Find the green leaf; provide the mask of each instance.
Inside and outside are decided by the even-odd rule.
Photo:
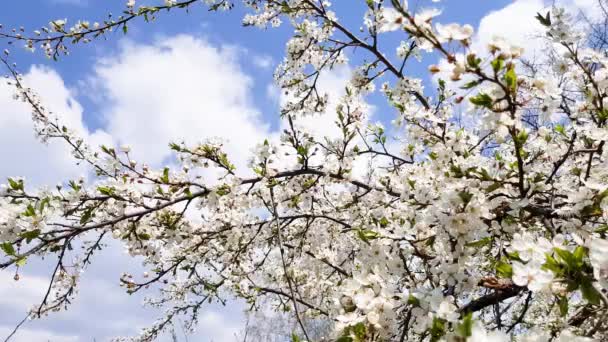
[[[462,191],[458,193],[459,198],[462,200],[463,204],[467,205],[473,197],[473,194],[465,191]]]
[[[492,238],[490,237],[486,237],[477,241],[470,242],[466,244],[467,247],[480,248],[490,244],[492,240]]]
[[[526,130],[525,129],[521,129],[517,135],[516,138],[518,142],[520,145],[524,145],[527,142],[528,138],[528,134]]]
[[[358,237],[363,241],[367,243],[369,243],[369,241],[376,239],[380,236],[379,235],[378,233],[371,230],[359,229],[358,228],[357,233]]]
[[[576,260],[573,254],[569,251],[558,248],[554,248],[554,250],[558,257],[566,264],[568,268],[572,270],[576,270],[578,268]]]
[[[577,265],[578,266],[582,266],[584,257],[587,255],[587,249],[581,246],[577,246],[572,254],[573,254],[574,260]]]
[[[513,276],[513,272],[512,265],[507,263],[503,261],[499,261],[496,265],[496,267],[497,275],[501,277],[502,278],[510,278]]]
[[[80,219],[80,224],[84,225],[85,224],[89,222],[93,215],[94,209],[94,207],[88,207],[83,213]]]
[[[122,28],[124,34],[126,35],[128,32],[128,28],[127,24],[124,24]]]
[[[20,237],[25,238],[27,243],[29,243],[40,235],[41,231],[40,229],[35,229],[35,230],[24,232],[20,234]]]
[[[162,183],[167,184],[169,183],[169,168],[165,167],[163,170],[163,173],[160,180],[161,180]]]
[[[558,304],[561,316],[564,317],[568,314],[568,300],[567,296],[563,296],[558,298]]]
[[[435,317],[433,320],[431,329],[430,331],[431,337],[430,341],[433,342],[438,342],[445,334],[445,321],[439,318]]]
[[[593,286],[591,279],[587,278],[584,278],[580,285],[581,292],[583,296],[589,303],[595,305],[599,305],[600,303],[601,296],[597,289]]]
[[[77,192],[81,190],[81,186],[77,184],[77,183],[72,180],[70,180],[69,183],[70,187],[75,191]]]
[[[514,93],[517,89],[517,76],[515,72],[514,67],[511,67],[505,74],[504,78],[507,85],[509,89],[511,89]]]
[[[486,188],[485,191],[486,193],[490,193],[502,187],[502,184],[498,182],[496,182]]]
[[[563,125],[559,124],[555,126],[555,131],[559,133],[564,136],[568,136],[566,134],[565,127]]]
[[[552,256],[550,254],[546,254],[545,260],[547,261],[542,265],[543,269],[551,271],[556,275],[558,275],[563,272],[562,271],[562,267],[560,263]]]
[[[602,225],[595,229],[595,231],[596,233],[601,234],[606,234],[608,231],[608,225]]]
[[[28,217],[32,217],[36,216],[36,212],[34,207],[30,204],[28,204],[28,205],[25,212],[24,211],[23,216]]]
[[[504,60],[502,57],[498,57],[491,62],[491,66],[492,66],[494,72],[497,73],[504,67]]]
[[[149,234],[145,233],[140,233],[136,236],[141,240],[150,240],[151,236]]]
[[[292,333],[291,340],[291,342],[300,342],[300,338],[299,337],[296,333]]]
[[[15,180],[11,178],[8,178],[9,185],[12,190],[19,191],[23,191],[24,189],[23,180]]]
[[[45,208],[50,204],[50,198],[48,197],[46,197],[40,201],[39,206],[39,210],[41,214],[43,213]]]
[[[477,58],[475,54],[472,53],[467,55],[467,63],[471,68],[475,69],[479,68],[480,65],[482,60],[479,58]]]
[[[458,334],[462,337],[470,337],[472,334],[473,320],[472,316],[473,318],[472,312],[468,312],[463,318],[462,323],[458,325],[457,330]]]
[[[353,342],[353,341],[352,337],[348,336],[343,336],[339,337],[336,341],[337,342]]]
[[[13,246],[10,242],[5,242],[1,244],[0,243],[0,248],[9,256],[15,256],[15,250]]]
[[[411,294],[410,294],[407,301],[408,305],[417,306],[421,305],[420,304],[420,302],[418,298]]]
[[[27,260],[27,258],[23,257],[18,259],[17,258],[16,262],[15,262],[18,267],[21,267],[25,265]]]
[[[482,107],[491,108],[493,103],[493,101],[491,97],[487,94],[483,93],[479,93],[478,95],[469,98],[469,101],[473,104],[477,106]]]
[[[362,342],[364,341],[366,334],[366,327],[362,322],[358,322],[353,328],[352,326],[352,330],[354,334],[357,339],[358,340]]]
[[[114,189],[110,187],[100,186],[96,189],[102,194],[108,196],[113,196],[114,194]]]
[[[535,18],[544,26],[551,26],[551,21],[550,12],[547,12],[546,16],[544,16],[539,13],[538,12]]]

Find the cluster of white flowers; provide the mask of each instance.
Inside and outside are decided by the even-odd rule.
[[[608,57],[586,45],[563,10],[555,8],[536,17],[547,29],[548,59],[537,65],[522,62],[523,49],[497,36],[481,51],[471,51],[471,25],[437,23],[439,9],[412,10],[405,1],[366,1],[362,28],[358,31],[339,21],[328,0],[247,0],[246,24],[265,28],[287,22],[295,28],[275,77],[286,97],[282,112],[286,128],[279,137],[271,137],[253,149],[248,171],[238,170],[224,151],[222,141],[208,140],[200,144],[171,143],[177,157],[173,166],[156,169],[133,159],[130,146],[104,146],[95,151],[44,107],[11,65],[9,51],[0,58],[11,74],[17,98],[31,105],[36,132],[42,141],[59,138],[70,146],[77,161],[89,165],[97,176],[91,181],[73,179],[52,189],[32,190],[24,179],[12,178],[0,187],[0,247],[4,255],[0,268],[24,267],[26,258],[53,255],[58,259],[50,294],[32,312],[36,317],[65,307],[75,294],[80,274],[109,238],[121,241],[130,255],[141,257],[149,271],[142,276],[124,274],[119,281],[131,294],[154,285],[162,289],[159,297],[148,300],[151,305],[167,308],[166,315],[142,333],[141,341],[158,336],[176,316],[184,316],[192,328],[204,303],[224,300],[229,293],[245,299],[253,310],[267,305],[292,314],[300,324],[295,338],[309,339],[302,317],[320,318],[337,323],[332,337],[344,341],[587,341],[608,339],[608,324],[604,318],[608,305],[608,148],[604,147],[608,129]],[[139,6],[128,0],[125,16],[98,24],[81,21],[69,28],[65,19],[52,21],[43,34],[0,33],[0,38],[24,42],[31,48],[39,44],[52,58],[65,49],[63,41],[70,38],[84,43],[115,28],[127,31],[127,22],[138,17],[151,18],[163,8],[184,9],[194,1],[166,1],[158,7]],[[353,50],[364,58],[355,57],[341,97],[332,99],[318,89],[317,81],[328,71],[346,63]],[[445,63],[428,68],[435,77],[448,76],[431,86],[404,73],[410,58],[424,59],[423,50],[445,59]],[[392,127],[370,121],[370,106],[364,102],[377,91],[395,113]],[[304,115],[335,115],[335,136],[321,136],[306,129]],[[213,9],[231,9],[229,1],[204,1]],[[377,35],[402,35],[392,47]],[[473,124],[462,124],[462,111],[475,120]]]

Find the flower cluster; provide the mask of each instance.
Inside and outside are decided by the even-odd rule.
[[[119,281],[128,294],[156,287],[160,296],[147,300],[150,305],[166,308],[166,314],[138,337],[145,342],[158,336],[178,317],[185,317],[187,329],[194,328],[200,309],[209,301],[224,302],[230,294],[244,299],[252,310],[274,309],[292,313],[298,325],[293,340],[311,340],[305,322],[308,317],[336,323],[332,337],[342,341],[599,341],[608,339],[608,298],[608,149],[604,147],[608,129],[608,57],[589,46],[563,10],[557,8],[536,17],[547,30],[547,55],[537,65],[523,59],[524,49],[498,36],[479,51],[473,51],[473,29],[470,25],[438,23],[439,9],[412,10],[405,1],[366,0],[363,22],[359,31],[340,21],[328,0],[246,0],[245,24],[265,28],[287,22],[295,28],[275,77],[286,98],[282,108],[283,132],[260,143],[252,152],[248,170],[238,170],[220,141],[207,140],[200,144],[170,143],[176,157],[171,165],[159,169],[131,159],[130,146],[91,148],[38,100],[11,64],[9,51],[1,57],[19,99],[31,105],[36,132],[42,141],[60,139],[70,146],[77,162],[89,165],[95,176],[67,181],[51,189],[31,189],[25,179],[13,177],[0,187],[0,268],[24,268],[29,258],[53,256],[57,261],[49,293],[31,315],[38,316],[67,307],[92,256],[101,252],[108,238],[120,241],[132,256],[142,258],[148,271],[142,275],[124,274]],[[151,18],[165,8],[185,9],[192,1],[167,1],[153,8],[128,0],[125,16],[95,24],[80,20],[71,28],[66,20],[54,20],[43,32],[49,37],[27,37],[22,33],[0,33],[5,40],[41,44],[50,57],[65,49],[64,40],[88,41],[113,29],[124,28],[136,17]],[[333,99],[318,88],[318,80],[333,68],[352,64],[341,96]],[[432,85],[405,73],[410,58],[426,59],[425,51],[444,60],[428,69],[436,80]],[[390,127],[370,121],[370,105],[365,102],[372,97],[385,99],[394,118]],[[334,133],[323,137],[302,123],[321,113],[334,116]],[[228,9],[234,5],[225,1],[204,1],[212,9]],[[397,46],[390,46],[380,35],[401,35]]]

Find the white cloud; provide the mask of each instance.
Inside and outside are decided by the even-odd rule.
[[[40,144],[34,134],[30,108],[27,104],[15,101],[12,97],[13,89],[4,82],[0,82],[0,133],[0,161],[0,182],[6,182],[6,177],[15,176],[24,176],[29,183],[30,179],[34,185],[52,185],[68,177],[75,177],[84,171],[76,167],[74,158],[69,154],[69,150],[62,141],[50,141],[48,145]],[[94,144],[110,139],[102,132],[91,133],[84,125],[82,119],[83,110],[58,74],[53,70],[42,67],[32,67],[24,78],[25,84],[33,88],[40,96],[45,106],[55,113],[66,125],[75,130],[88,141]]]
[[[527,54],[532,53],[541,46],[539,38],[542,34],[542,27],[535,18],[536,13],[542,10],[545,6],[543,0],[517,0],[501,9],[491,12],[482,18],[476,33],[472,46],[473,50],[480,52],[485,52],[487,44],[495,36],[500,36],[505,38],[509,41],[524,48]]]
[[[17,312],[25,314],[25,310],[40,302],[43,297],[48,284],[48,280],[42,277],[25,275],[21,274],[19,281],[13,281],[13,273],[11,275],[7,270],[0,272],[0,294],[5,294],[9,293],[12,295],[0,295],[0,307],[8,309],[20,309],[23,311],[15,311]]]
[[[545,31],[538,21],[535,17],[538,12],[543,14],[547,11],[554,5],[565,8],[573,17],[577,17],[581,13],[591,20],[598,20],[604,15],[598,8],[597,0],[516,0],[508,5],[498,10],[489,13],[481,19],[480,23],[473,41],[472,48],[479,52],[485,52],[487,44],[494,36],[501,36],[507,39],[508,41],[524,48],[527,57],[532,58],[538,54],[542,54],[542,50],[545,45]]]
[[[254,54],[252,58],[252,63],[257,67],[261,69],[270,69],[273,65],[274,61],[272,57],[268,55],[260,55]]]
[[[10,341],[13,342],[24,342],[41,341],[64,342],[75,342],[80,341],[78,336],[70,335],[64,335],[56,334],[51,331],[42,329],[32,329],[22,328],[18,330],[18,331]],[[0,336],[4,337],[9,335],[13,331],[14,327],[6,326],[0,326]]]
[[[162,163],[171,153],[168,147],[168,142],[184,140],[191,144],[215,137],[221,137],[227,140],[225,146],[229,156],[240,169],[244,168],[252,146],[263,141],[269,132],[269,126],[262,121],[261,113],[255,107],[251,98],[253,80],[240,69],[237,49],[226,47],[215,47],[203,40],[184,35],[160,40],[152,45],[143,45],[132,42],[124,43],[117,57],[105,60],[95,68],[94,83],[102,86],[102,91],[106,99],[103,112],[107,125],[107,131],[122,142],[132,145],[135,157],[157,165]]]
[[[166,162],[171,153],[167,145],[172,140],[184,139],[192,144],[218,135],[227,139],[226,148],[231,158],[240,168],[244,168],[251,148],[272,133],[251,99],[253,80],[241,70],[239,58],[241,51],[233,47],[215,47],[203,40],[186,35],[160,40],[153,44],[145,45],[129,42],[123,44],[118,54],[98,63],[89,81],[96,93],[91,98],[99,100],[106,127],[92,134],[83,122],[83,109],[58,74],[51,69],[35,67],[26,75],[26,83],[42,95],[43,103],[59,115],[65,124],[78,132],[94,146],[104,143],[130,143],[137,159],[157,165]],[[54,315],[45,320],[29,323],[20,333],[18,340],[86,340],[90,337],[137,334],[137,329],[151,323],[154,318],[132,312],[143,312],[139,305],[142,300],[123,301],[125,294],[103,268],[120,259],[124,268],[129,268],[134,260],[124,261],[125,255],[115,250],[109,250],[101,261],[102,269],[93,268],[84,275],[82,290],[71,311]],[[34,183],[52,185],[62,179],[79,175],[84,170],[76,168],[67,148],[59,141],[53,141],[47,146],[40,144],[34,137],[28,105],[12,101],[10,88],[2,83],[0,90],[0,157],[10,162],[0,164],[0,177],[24,175]],[[11,307],[17,312],[23,312],[40,301],[47,284],[45,278],[24,274],[19,282],[11,282],[12,275],[3,273],[0,282],[0,307]],[[202,315],[197,336],[217,342],[233,341],[241,322],[240,306],[236,304],[227,313],[212,306]],[[103,331],[88,322],[96,312],[105,318],[98,321],[111,331]],[[0,317],[0,333],[12,328],[13,318]],[[33,267],[33,270],[47,270],[33,273],[47,275],[49,269]]]

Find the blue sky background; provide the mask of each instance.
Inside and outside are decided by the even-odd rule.
[[[255,80],[253,99],[255,104],[261,108],[265,119],[276,124],[278,120],[276,103],[268,98],[265,85],[272,82],[272,70],[256,68],[248,56],[252,54],[271,57],[274,65],[282,59],[285,44],[293,30],[289,25],[283,25],[277,29],[262,30],[241,25],[241,20],[246,11],[241,5],[228,12],[209,13],[204,6],[192,6],[189,13],[175,9],[170,15],[161,14],[155,23],[147,24],[140,20],[129,26],[129,34],[125,38],[121,30],[108,35],[109,40],[99,40],[89,45],[80,45],[71,51],[69,57],[65,57],[59,62],[48,60],[39,52],[34,54],[23,52],[16,58],[22,70],[27,70],[27,66],[33,64],[49,66],[57,71],[69,87],[76,87],[91,70],[91,66],[101,57],[107,57],[115,53],[119,43],[126,38],[134,40],[140,43],[150,43],[161,37],[168,37],[179,34],[187,34],[204,38],[214,45],[234,45],[247,50],[242,59],[243,67]],[[124,7],[125,0],[25,0],[11,3],[0,15],[0,21],[6,28],[23,26],[27,30],[34,30],[54,19],[68,18],[68,24],[74,23],[79,19],[101,22],[107,12],[118,16]],[[512,1],[506,0],[445,0],[435,5],[443,10],[442,21],[469,23],[476,27],[482,17],[490,11],[500,9]],[[361,26],[363,14],[365,10],[364,1],[354,0],[337,0],[332,3],[333,10],[339,14],[340,20],[356,30]],[[85,108],[85,122],[93,128],[97,128],[102,124],[96,115],[97,109],[87,96],[79,96],[78,100]],[[422,64],[410,63],[409,75],[427,78],[426,66],[432,59],[427,58]],[[387,46],[395,47],[400,36],[394,34],[382,37]],[[431,1],[417,0],[409,2],[411,8],[424,8],[430,5]],[[150,3],[161,3],[157,0],[150,0]],[[148,2],[138,0],[138,5]]]
[[[108,41],[98,40],[91,44],[74,47],[70,55],[57,62],[46,59],[40,51],[33,54],[13,48],[12,57],[31,82],[58,113],[63,110],[73,116],[72,120],[93,141],[132,142],[141,147],[140,158],[159,165],[169,156],[159,152],[148,135],[157,140],[173,137],[182,127],[193,140],[206,138],[195,134],[224,134],[221,120],[233,120],[238,136],[231,136],[232,140],[247,136],[243,146],[249,146],[267,133],[274,134],[280,124],[276,92],[272,86],[272,70],[283,57],[284,45],[293,30],[287,25],[267,31],[240,25],[244,11],[239,5],[231,12],[208,13],[202,5],[195,5],[188,14],[178,10],[168,15],[161,14],[155,23],[147,24],[142,21],[131,23],[127,37],[120,31],[108,35]],[[80,294],[71,310],[25,325],[14,341],[105,341],[114,336],[136,334],[138,329],[153,321],[156,313],[141,308],[142,296],[128,296],[118,286],[119,273],[126,270],[140,271],[138,261],[127,257],[119,244],[113,243],[84,275]],[[42,146],[36,143],[27,122],[28,109],[10,101],[10,88],[0,86],[0,159],[7,162],[0,166],[0,180],[11,176],[26,175],[31,184],[48,185],[84,172],[72,166],[72,161],[63,157],[65,149],[56,145]],[[542,0],[443,0],[435,5],[442,9],[441,22],[469,23],[477,28],[485,19],[484,32],[509,34],[513,31],[524,31],[533,24],[535,12],[546,5]],[[22,26],[29,32],[56,19],[68,18],[68,25],[78,20],[101,21],[108,12],[120,13],[126,0],[23,0],[7,2],[0,13],[0,21],[6,29]],[[0,272],[0,337],[4,337],[23,316],[28,308],[40,300],[49,274],[48,261],[29,261],[19,283],[12,280],[14,269]],[[202,317],[199,331],[190,341],[234,342],[233,334],[244,326],[241,303],[230,301],[227,308],[211,305]],[[362,24],[364,0],[333,0],[333,6],[341,21],[356,30]],[[410,63],[407,74],[423,77],[427,86],[432,86],[426,70],[428,64],[437,63],[436,57],[427,55],[422,63]],[[181,61],[183,56],[205,63],[215,63],[211,69],[195,69],[190,76]],[[373,97],[369,100],[376,108],[376,118],[388,123],[391,112]],[[398,35],[392,34],[381,38],[388,54],[394,52],[399,40]],[[138,53],[145,47],[159,58],[137,59]],[[170,42],[171,55],[165,55],[158,46],[159,41]],[[162,62],[166,56],[184,74],[171,75],[172,66]],[[188,90],[185,107],[175,103],[185,99],[171,92]],[[567,0],[568,5],[588,6],[591,0]],[[225,103],[217,98],[226,92],[239,93]],[[409,7],[428,6],[431,1],[412,1]],[[176,127],[169,133],[162,132],[165,121]],[[160,0],[138,0],[137,5],[161,3]],[[215,72],[224,60],[228,66],[221,72]],[[158,62],[158,67],[141,63],[147,60]],[[498,32],[486,29],[489,23],[498,27]],[[235,152],[243,160],[248,150]],[[526,44],[526,35],[513,36]],[[238,114],[249,109],[251,113],[242,117]],[[176,43],[175,36],[188,37]],[[476,37],[479,43],[491,37]],[[162,108],[162,113],[156,113],[155,108]],[[160,146],[166,146],[168,141],[161,141]]]

